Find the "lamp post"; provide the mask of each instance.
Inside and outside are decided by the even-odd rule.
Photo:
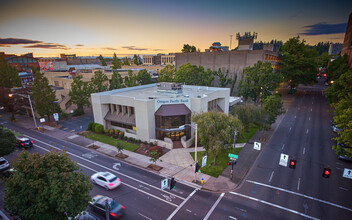
[[[235,128],[234,133],[234,139],[233,150],[233,154],[235,154],[235,147],[236,141],[237,131]],[[234,162],[236,161],[232,161],[231,166],[232,166],[231,169],[231,175],[230,179],[232,180],[233,176],[233,170]]]
[[[29,100],[29,101],[31,109],[34,122],[35,126],[35,128],[38,128],[37,123],[35,119],[34,111],[33,108],[30,96],[31,95],[17,94],[13,93],[15,94],[9,94],[10,99],[13,95],[16,95],[30,99]]]
[[[195,162],[194,166],[196,170],[197,158],[197,125],[198,124],[194,123],[194,127],[192,124],[186,124],[178,127],[180,128],[184,128],[182,127],[188,126],[193,127],[195,130]],[[197,184],[197,178],[196,176],[197,172],[195,172],[195,179],[194,179]]]

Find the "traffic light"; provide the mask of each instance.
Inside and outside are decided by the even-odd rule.
[[[170,190],[174,189],[177,182],[176,182],[174,178],[171,178],[170,183]]]
[[[232,160],[227,163],[229,165],[235,165],[237,162],[237,160]]]
[[[329,168],[324,168],[322,176],[326,178],[330,178],[329,177],[331,173],[331,169]]]
[[[295,169],[296,164],[296,160],[295,159],[291,159],[289,164],[289,168]]]
[[[195,173],[199,172],[200,166],[198,162],[197,161],[195,168]]]

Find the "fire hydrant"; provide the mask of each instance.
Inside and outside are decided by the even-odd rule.
[[[205,183],[204,182],[204,178],[201,178],[201,184]]]

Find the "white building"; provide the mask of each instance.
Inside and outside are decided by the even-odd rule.
[[[125,136],[149,142],[156,142],[160,146],[172,148],[174,141],[180,141],[184,147],[188,147],[192,144],[193,134],[191,131],[191,126],[183,126],[181,125],[191,124],[191,115],[195,113],[200,113],[214,110],[223,112],[228,115],[229,106],[230,88],[224,88],[197,86],[191,86],[174,83],[159,83],[120,89],[104,92],[91,94],[94,117],[94,121],[103,125],[105,129],[118,129],[125,132]]]

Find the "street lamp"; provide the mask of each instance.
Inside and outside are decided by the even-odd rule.
[[[179,126],[179,128],[183,128],[187,126],[193,127],[195,130],[195,166],[196,168],[197,160],[197,125],[195,122],[194,125],[190,124],[186,124],[181,126]],[[195,172],[195,181],[197,184],[197,180],[196,176],[197,172]]]
[[[38,128],[35,118],[34,112],[31,100],[30,95],[21,94],[17,94],[13,93],[15,94],[9,94],[9,96],[11,99],[13,95],[16,95],[30,99],[29,100],[29,101],[31,109],[34,122],[35,126],[35,128]]]

